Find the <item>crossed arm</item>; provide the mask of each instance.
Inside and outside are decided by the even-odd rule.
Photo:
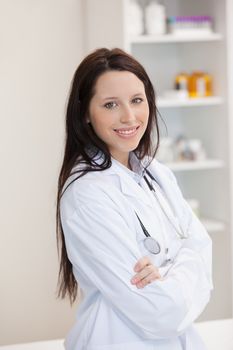
[[[136,242],[132,240],[133,235],[118,209],[113,207],[109,200],[102,195],[100,201],[96,199],[87,205],[81,205],[76,208],[71,216],[63,219],[62,223],[66,238],[68,256],[74,267],[82,272],[95,286],[103,296],[126,323],[145,339],[163,339],[181,334],[201,313],[209,300],[211,285],[208,273],[208,262],[203,258],[211,249],[211,242],[207,239],[203,240],[199,249],[193,250],[189,244],[183,248],[165,278],[161,278],[159,269],[150,262],[149,257],[142,257]],[[193,229],[201,231],[201,226],[194,224]]]

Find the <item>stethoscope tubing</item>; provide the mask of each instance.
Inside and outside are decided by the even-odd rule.
[[[160,245],[156,239],[151,237],[151,236],[147,230],[136,212],[135,210],[136,215],[144,234],[146,237],[144,241],[144,244],[147,250],[154,254],[159,254],[161,250],[161,249]],[[151,183],[150,183],[145,175],[143,177],[149,189],[156,194],[155,190]],[[156,180],[152,174],[146,169],[145,171],[146,173],[151,179],[152,180],[156,182]],[[188,238],[185,235],[178,232],[176,228],[175,228],[180,239]],[[170,222],[172,223],[171,220],[163,208],[164,213],[167,217]],[[157,196],[156,197],[158,200]]]

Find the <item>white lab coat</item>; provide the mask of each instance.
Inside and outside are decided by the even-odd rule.
[[[211,272],[211,241],[203,226],[193,213],[183,198],[173,174],[167,167],[154,160],[148,168],[159,184],[174,210],[182,228],[189,232],[189,238],[181,240],[175,233],[171,225],[165,223],[166,238],[172,262],[160,268],[167,257],[163,251],[158,255],[153,255],[146,250],[143,243],[145,237],[135,213],[137,213],[150,235],[158,240],[162,248],[165,247],[165,237],[161,233],[162,229],[161,214],[155,210],[154,203],[144,186],[139,187],[140,175],[136,175],[134,179],[130,170],[114,160],[110,169],[97,172],[90,172],[69,186],[61,201],[61,217],[68,255],[73,267],[73,271],[82,292],[82,301],[78,308],[75,324],[67,337],[65,345],[67,350],[202,350],[206,348],[191,324],[200,315],[209,300],[212,287]],[[133,268],[137,261],[144,255],[149,255],[153,262],[159,269],[163,279],[155,281],[140,290],[129,282],[134,274]]]

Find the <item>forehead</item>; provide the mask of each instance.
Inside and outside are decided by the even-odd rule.
[[[144,85],[142,81],[134,74],[128,71],[109,71],[102,74],[97,80],[94,90],[95,94],[99,97],[103,97],[104,98],[108,96],[121,96],[126,94],[131,95],[138,93],[145,93]]]

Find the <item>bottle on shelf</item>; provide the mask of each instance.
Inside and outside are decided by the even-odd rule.
[[[188,98],[203,98],[213,96],[213,80],[211,75],[207,73],[199,71],[196,71],[189,75],[183,71],[175,76],[173,89],[164,91],[162,96],[166,99],[181,100],[191,100]]]
[[[144,31],[143,11],[143,9],[139,2],[136,0],[130,0],[129,5],[127,9],[127,20],[128,32],[130,36],[135,36],[142,35]]]
[[[184,135],[180,135],[176,138],[168,137],[162,137],[160,141],[160,145],[156,157],[160,161],[166,163],[173,162],[194,161],[203,161],[207,159],[206,152],[200,139],[192,139],[188,138]]]
[[[189,97],[193,98],[197,98],[208,97],[213,95],[212,78],[210,74],[205,73],[203,72],[197,71],[192,73],[189,79],[188,89],[189,91]]]
[[[157,154],[156,155],[156,159],[160,161],[165,163],[168,162],[173,162],[174,160],[174,140],[170,137],[163,137],[160,139],[160,143]]]
[[[201,140],[199,139],[190,139],[184,136],[185,135],[179,135],[175,141],[174,145],[175,155],[175,159],[177,162],[182,161],[201,161],[206,160],[206,153]]]
[[[188,93],[189,75],[186,73],[182,72],[178,74],[177,74],[175,78],[175,80],[174,87],[176,91],[182,92],[183,96],[187,98],[188,97]]]
[[[145,8],[145,24],[146,34],[153,35],[161,35],[166,33],[166,13],[165,6],[158,0],[151,0],[147,6]]]

